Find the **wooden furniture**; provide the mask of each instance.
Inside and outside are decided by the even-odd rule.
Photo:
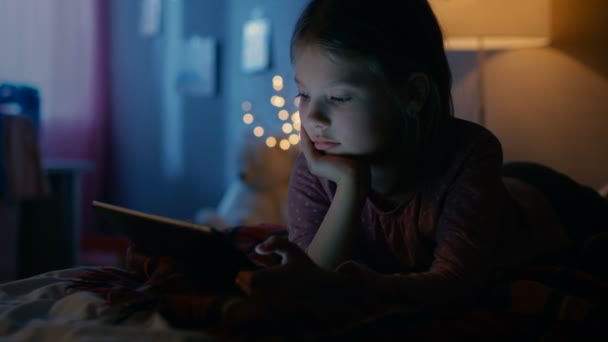
[[[52,270],[72,267],[79,264],[78,257],[80,248],[81,176],[93,168],[93,164],[85,160],[44,160],[43,165],[49,181],[50,189],[50,197],[43,199],[27,200],[20,203],[18,278],[22,278]]]

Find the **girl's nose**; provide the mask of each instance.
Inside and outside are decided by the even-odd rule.
[[[304,120],[309,128],[324,128],[330,125],[331,123],[328,113],[320,106],[311,104],[308,108],[304,116]]]

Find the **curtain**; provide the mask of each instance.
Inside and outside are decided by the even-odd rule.
[[[41,101],[40,118],[40,146],[43,160],[56,159],[86,161],[93,167],[82,175],[80,206],[81,221],[85,231],[91,227],[90,201],[100,195],[105,167],[105,152],[108,111],[107,71],[107,1],[101,0],[0,0],[0,82],[29,85],[38,89]]]

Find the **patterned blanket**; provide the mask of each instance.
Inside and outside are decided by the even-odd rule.
[[[434,317],[413,311],[389,312],[360,317],[346,325],[338,319],[335,324],[329,323],[318,329],[310,325],[310,335],[299,334],[300,339],[323,336],[358,337],[371,336],[424,338],[430,340],[458,337],[511,340],[517,338],[547,341],[579,340],[586,334],[608,336],[603,324],[608,323],[608,280],[603,262],[598,264],[601,269],[577,268],[553,265],[531,267],[501,276],[490,305],[453,317]],[[196,277],[192,276],[195,271],[182,266],[188,264],[170,257],[154,257],[141,254],[133,244],[128,247],[125,269],[105,268],[90,270],[79,275],[69,291],[89,291],[97,293],[107,300],[108,305],[120,305],[122,309],[113,322],[119,323],[141,310],[148,309],[159,310],[172,325],[178,328],[202,330],[220,335],[263,334],[270,331],[259,322],[248,322],[247,298],[236,286],[212,287],[200,269]],[[272,235],[286,235],[283,226],[269,225],[236,227],[227,234],[229,238],[261,268],[280,263],[279,257],[260,255],[254,252],[255,246]],[[608,244],[596,243],[595,248],[585,253],[595,255],[607,250]],[[289,333],[288,328],[275,327],[272,334]],[[601,236],[598,241],[608,241],[605,236]]]
[[[204,276],[204,272],[190,269],[188,262],[168,256],[151,256],[141,253],[135,244],[130,243],[126,251],[126,264],[124,269],[110,267],[88,270],[77,276],[78,280],[73,281],[73,285],[69,287],[70,292],[77,291],[87,291],[97,293],[107,300],[109,306],[119,306],[123,308],[115,318],[114,323],[119,323],[141,310],[158,309],[177,328],[213,330],[226,329],[224,319],[228,309],[239,305],[245,296],[234,284],[234,279],[212,280]],[[236,227],[225,234],[240,250],[244,251],[258,267],[267,267],[280,263],[280,257],[271,255],[260,255],[254,252],[255,246],[272,235],[287,235],[283,227],[269,224],[263,224],[255,226]]]

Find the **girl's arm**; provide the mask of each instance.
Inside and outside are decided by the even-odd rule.
[[[511,213],[504,212],[508,195],[502,181],[502,152],[499,142],[492,137],[477,144],[459,166],[445,193],[441,200],[441,208],[435,208],[438,212],[435,234],[434,259],[428,270],[422,272],[398,274],[379,274],[372,272],[358,272],[355,280],[350,276],[345,276],[344,285],[347,289],[352,281],[360,286],[350,288],[358,294],[369,292],[371,301],[378,304],[383,310],[389,308],[398,309],[415,307],[427,311],[451,311],[474,305],[476,300],[481,297],[491,280],[491,272],[498,263],[498,259],[503,252],[501,243],[503,222]]]
[[[301,249],[285,241],[281,242],[276,239],[264,243],[264,253],[274,252],[283,256],[283,266],[242,274],[236,282],[248,293],[265,299],[258,302],[275,310],[273,314],[285,321],[293,319],[299,323],[309,318],[311,322],[329,322],[338,326],[341,320],[352,324],[354,319],[369,322],[370,318],[403,313],[416,316],[420,313],[460,312],[474,306],[488,284],[491,270],[495,262],[502,217],[502,199],[505,194],[501,178],[501,160],[499,146],[491,143],[480,150],[472,152],[449,186],[448,194],[441,199],[443,205],[438,218],[434,252],[435,258],[429,269],[420,273],[381,274],[352,262],[341,263],[336,272],[323,270],[312,262]],[[306,161],[300,157],[296,163],[290,189],[290,240],[303,248],[324,234],[321,230],[328,221],[323,221],[324,215],[332,219],[330,213],[342,201],[331,201],[332,188],[324,185],[306,169]],[[260,309],[252,312],[266,312]]]
[[[314,262],[321,267],[327,269],[332,270],[345,261],[351,259],[355,233],[359,227],[360,221],[360,213],[365,200],[366,192],[362,191],[356,184],[354,180],[348,179],[337,185],[337,189],[332,202],[317,232],[307,250],[307,253]]]
[[[298,196],[309,196],[303,204],[306,208],[290,208],[290,216],[298,217],[298,210],[309,212],[305,217],[305,221],[311,221],[310,212],[318,212],[315,216],[323,218],[314,233],[304,245],[308,254],[315,263],[326,269],[333,269],[343,262],[350,259],[355,232],[359,226],[361,210],[370,187],[369,167],[365,162],[348,157],[326,154],[315,149],[305,131],[301,131],[301,149],[305,158],[310,174],[303,177],[315,178],[313,175],[328,179],[336,185],[335,195],[329,200],[311,194],[314,190],[307,187],[316,182],[307,182],[303,180],[292,182],[291,189],[298,185],[303,188]],[[326,206],[321,210],[311,210],[310,206],[315,206],[320,204]],[[290,226],[300,224],[297,222],[290,222]],[[291,197],[296,196],[294,191],[290,191]]]
[[[331,310],[366,316],[380,316],[393,313],[418,311],[433,312],[457,311],[474,306],[489,283],[492,269],[496,264],[500,245],[502,221],[508,213],[503,212],[503,202],[506,196],[501,177],[502,156],[499,143],[493,139],[484,142],[472,151],[461,165],[455,165],[455,173],[445,195],[441,198],[435,240],[434,261],[428,270],[416,273],[381,274],[349,262],[340,265],[336,272],[320,271],[317,266],[302,267],[300,263],[289,264],[260,273],[260,278],[274,279],[268,282],[260,281],[259,286],[263,288],[268,286],[273,297],[288,310],[297,310],[299,320],[308,309],[311,316],[321,313],[328,315],[328,319],[342,317]],[[307,247],[316,236],[322,236],[317,231],[326,213],[330,212],[332,188],[321,184],[318,178],[308,172],[305,160],[300,157],[296,163],[290,186],[290,214],[289,239],[301,247],[292,250],[293,254]],[[276,296],[278,290],[284,297]]]

